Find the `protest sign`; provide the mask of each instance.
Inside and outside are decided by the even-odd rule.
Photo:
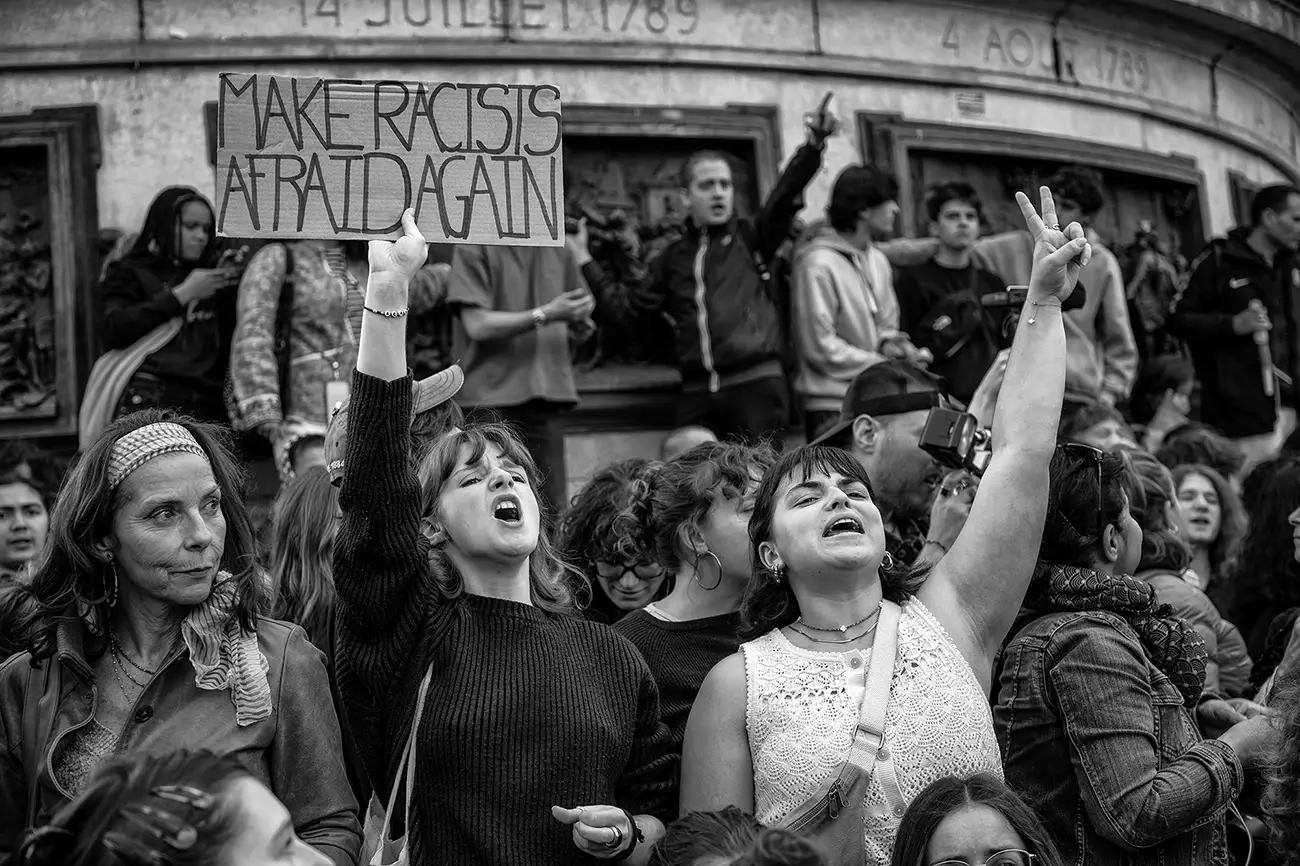
[[[415,208],[417,224],[430,242],[562,246],[564,238],[561,95],[554,86],[337,80],[223,72],[218,99],[217,221],[219,234],[244,238],[370,239],[400,236],[400,217],[407,207]]]

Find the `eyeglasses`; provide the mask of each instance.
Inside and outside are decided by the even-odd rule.
[[[982,864],[970,863],[963,860],[950,859],[930,864],[930,866],[1031,866],[1037,860],[1037,856],[1021,849],[1007,849],[990,855]]]
[[[598,576],[603,579],[613,581],[620,579],[624,575],[630,572],[640,580],[652,580],[661,577],[664,573],[663,567],[656,563],[649,562],[631,563],[618,563],[603,561],[599,561],[595,563]]]
[[[1102,463],[1106,453],[1095,447],[1080,443],[1064,443],[1060,447],[1063,452],[1072,456],[1087,460],[1088,458],[1096,465],[1097,478],[1096,537],[1100,538],[1104,528],[1104,515],[1102,501]],[[1060,512],[1062,517],[1069,523],[1069,519],[1064,513]],[[1070,524],[1078,532],[1077,528]]]

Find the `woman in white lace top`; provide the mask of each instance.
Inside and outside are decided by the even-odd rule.
[[[749,528],[757,573],[741,609],[749,642],[709,673],[692,711],[683,748],[681,810],[685,812],[737,806],[768,824],[786,824],[809,807],[847,760],[857,727],[883,598],[902,605],[882,746],[873,745],[875,768],[861,803],[833,803],[831,818],[847,808],[862,816],[866,863],[887,863],[906,803],[930,783],[946,775],[1002,771],[988,703],[993,658],[1014,619],[1030,578],[1045,515],[1048,479],[1063,395],[1066,351],[1061,308],[1091,252],[1078,224],[1057,229],[1054,203],[1044,187],[1041,219],[1025,196],[1017,196],[1036,244],[1028,297],[1010,358],[996,418],[993,458],[985,472],[966,527],[949,552],[926,576],[895,571],[886,553],[883,526],[865,470],[847,451],[814,445],[788,453],[762,482]]]

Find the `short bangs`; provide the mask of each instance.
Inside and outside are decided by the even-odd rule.
[[[431,445],[418,470],[419,480],[427,495],[435,499],[451,476],[462,463],[462,451],[468,451],[464,458],[465,465],[473,465],[482,459],[491,447],[497,448],[505,459],[519,466],[526,474],[530,486],[535,492],[540,481],[539,471],[528,450],[508,426],[497,422],[470,426],[452,431]]]
[[[770,486],[770,495],[775,496],[777,490],[788,481],[797,479],[800,484],[815,475],[824,474],[829,476],[838,475],[863,484],[875,498],[868,472],[848,450],[826,445],[807,445],[784,454],[763,480],[763,488]]]

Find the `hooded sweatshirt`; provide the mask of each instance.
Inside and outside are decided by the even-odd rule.
[[[798,361],[796,387],[806,411],[838,411],[852,380],[863,370],[886,359],[880,350],[883,341],[899,336],[899,305],[893,287],[891,266],[886,256],[873,246],[864,251],[852,246],[825,221],[810,225],[796,246],[794,264],[793,310]]]

